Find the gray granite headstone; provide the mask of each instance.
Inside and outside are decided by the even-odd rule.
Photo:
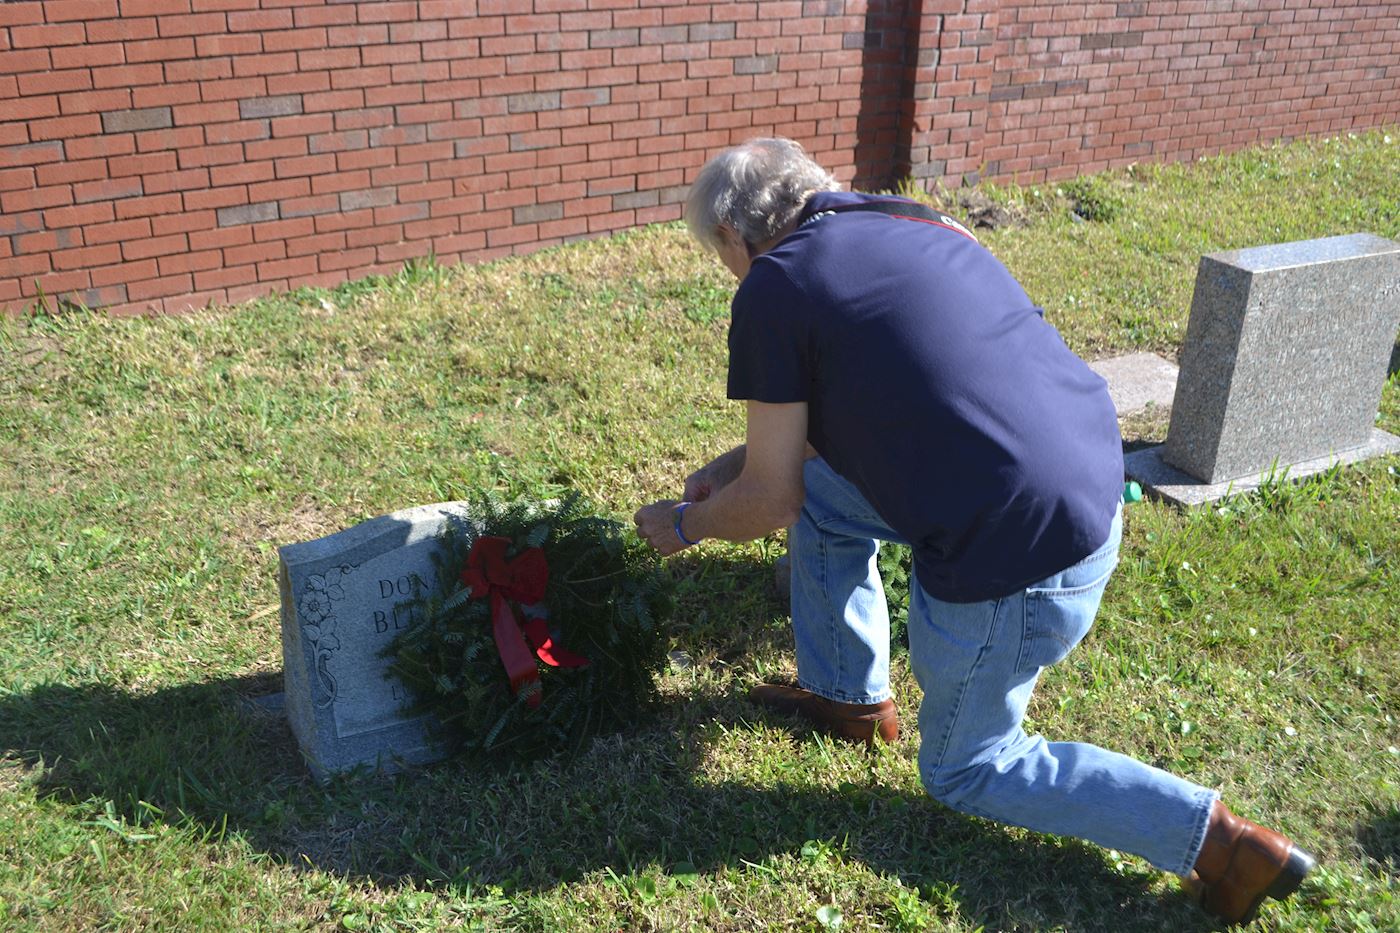
[[[471,523],[465,502],[451,502],[412,508],[375,518],[331,536],[279,548],[286,715],[312,773],[319,778],[361,766],[392,772],[402,765],[427,763],[442,757],[442,749],[433,741],[424,718],[407,719],[401,714],[410,700],[402,684],[385,677],[389,661],[379,654],[407,624],[415,579],[427,587],[437,582],[431,555],[440,546],[437,537],[447,522]]]
[[[1186,492],[1166,496],[1192,503],[1257,486],[1264,475],[1285,472],[1294,477],[1400,448],[1400,439],[1375,429],[1375,418],[1400,317],[1400,244],[1367,233],[1210,254],[1200,262],[1166,443],[1127,457],[1128,474],[1159,490],[1169,486]]]

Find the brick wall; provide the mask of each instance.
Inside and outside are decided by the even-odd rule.
[[[0,308],[17,311],[42,291],[123,312],[170,311],[387,271],[432,250],[442,261],[474,261],[678,216],[686,185],[709,154],[754,134],[796,137],[844,182],[873,187],[910,174],[926,183],[992,177],[1033,182],[1145,159],[1179,159],[1265,140],[1367,127],[1400,120],[1400,32],[1393,3],[1335,0],[1146,0],[1124,3],[1067,3],[1048,0],[751,0],[742,3],[664,0],[58,0],[0,0]]]
[[[920,122],[913,173],[920,178],[1053,180],[1134,162],[1190,159],[1265,141],[1330,134],[1400,122],[1400,5],[1390,0],[1145,0],[1089,3],[1054,0],[970,0],[948,3],[924,2],[948,11],[939,27],[925,23],[925,62],[916,101]]]

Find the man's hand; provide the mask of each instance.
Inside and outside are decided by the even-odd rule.
[[[716,486],[710,474],[710,470],[708,466],[700,469],[689,475],[685,480],[683,496],[684,501],[699,502],[709,498]]]
[[[804,499],[803,461],[810,449],[806,442],[807,403],[763,403],[750,400],[747,404],[747,443],[712,461],[686,479],[685,501],[663,500],[639,509],[634,516],[639,536],[665,557],[688,547],[677,533],[675,523],[677,508],[684,508],[684,538],[691,541],[713,538],[735,541],[751,540],[790,525],[799,518]]]
[[[746,449],[745,445],[740,445],[713,460],[691,474],[685,480],[683,500],[689,502],[699,502],[707,500],[715,493],[736,479],[742,470],[745,462]]]
[[[664,557],[678,552],[688,547],[675,532],[675,513],[678,506],[683,504],[674,500],[662,500],[641,508],[633,515],[638,535]]]

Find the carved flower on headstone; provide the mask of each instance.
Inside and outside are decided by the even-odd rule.
[[[298,612],[302,619],[304,626],[309,629],[321,625],[331,614],[331,602],[324,589],[316,590],[311,588],[309,584],[298,603]]]

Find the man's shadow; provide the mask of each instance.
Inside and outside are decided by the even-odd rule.
[[[952,900],[960,918],[992,929],[1111,925],[1116,930],[1209,929],[1212,925],[1181,897],[1162,897],[1148,889],[1157,876],[1134,867],[1114,869],[1095,847],[1014,833],[942,807],[926,797],[881,786],[874,778],[844,785],[822,774],[824,760],[859,751],[829,748],[796,723],[768,719],[737,697],[704,697],[663,704],[642,728],[598,740],[580,758],[511,765],[459,759],[400,775],[345,777],[322,786],[309,778],[286,723],[247,701],[280,688],[280,677],[262,675],[174,687],[142,695],[105,685],[43,685],[0,698],[0,749],[32,770],[37,793],[82,807],[109,800],[130,823],[191,823],[216,840],[226,828],[280,861],[386,884],[401,882],[500,887],[507,893],[546,891],[600,869],[709,872],[759,863],[773,855],[847,859]],[[736,730],[753,729],[754,743],[782,738],[771,729],[792,729],[804,767],[762,785],[710,781],[703,763]]]

